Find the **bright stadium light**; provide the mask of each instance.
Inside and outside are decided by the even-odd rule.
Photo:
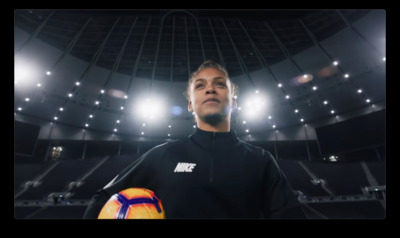
[[[136,111],[138,116],[147,120],[155,120],[162,119],[165,113],[166,108],[164,102],[161,100],[157,98],[154,98],[150,99],[146,99],[139,102],[136,107]]]
[[[266,112],[267,106],[267,100],[265,96],[261,93],[259,92],[250,96],[246,99],[244,99],[244,103],[242,106],[242,111],[245,118],[252,119],[257,118],[261,118],[264,113]]]
[[[27,60],[25,59],[21,59],[20,57],[16,57],[14,61],[14,82],[20,86],[26,86],[37,85],[39,77],[38,68],[33,64]]]

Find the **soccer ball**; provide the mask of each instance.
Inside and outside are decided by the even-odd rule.
[[[150,190],[142,188],[128,188],[118,193],[113,195],[105,204],[99,214],[98,219],[165,219],[165,213],[160,199],[156,196],[154,192]]]

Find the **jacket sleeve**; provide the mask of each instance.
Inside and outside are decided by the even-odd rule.
[[[83,216],[83,219],[97,219],[99,213],[104,205],[108,200],[111,196],[125,189],[132,187],[145,187],[146,176],[145,171],[143,168],[145,161],[145,155],[144,155],[138,159],[126,168],[104,187],[96,192],[91,199],[87,207]]]
[[[97,219],[98,216],[101,210],[104,205],[108,200],[110,197],[110,195],[103,190],[101,189],[92,197],[86,210],[83,216],[83,219]]]
[[[269,152],[265,151],[265,155],[267,158],[267,164],[265,168],[264,179],[265,186],[264,189],[264,205],[263,203],[264,216],[267,218],[306,218],[302,207],[300,203],[296,197],[288,181],[274,158]]]

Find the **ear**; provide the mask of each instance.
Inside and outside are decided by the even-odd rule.
[[[235,109],[237,108],[237,102],[235,98],[233,96],[232,101],[232,108]]]
[[[191,112],[193,111],[192,104],[190,100],[188,103],[188,111]]]

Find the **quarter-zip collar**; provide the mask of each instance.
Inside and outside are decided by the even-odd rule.
[[[209,162],[209,182],[214,183],[215,176],[214,165],[216,159],[226,158],[226,157],[232,150],[236,145],[239,140],[236,135],[235,131],[231,130],[228,132],[212,132],[206,131],[196,128],[195,132],[189,136],[189,140],[191,140],[194,145],[200,147],[205,151],[207,156],[204,159],[208,158]]]
[[[210,142],[213,142],[214,146],[217,146],[217,148],[225,148],[231,146],[237,142],[238,142],[238,139],[234,130],[230,130],[229,132],[211,132],[202,130],[198,128],[196,128],[194,133],[189,136],[189,139],[193,140],[193,141],[201,147],[205,149],[210,149]]]

